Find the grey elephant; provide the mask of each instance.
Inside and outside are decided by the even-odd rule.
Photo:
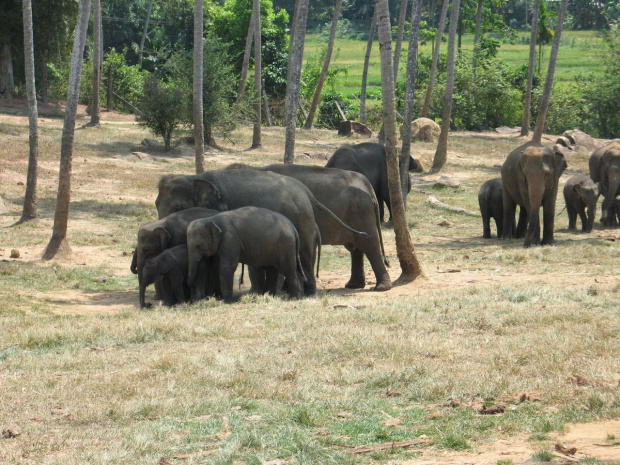
[[[605,197],[602,204],[602,210],[601,221],[604,226],[613,226],[613,220],[610,213],[614,200],[620,193],[620,142],[612,141],[611,143],[594,151],[591,155],[589,161],[589,173],[592,181],[600,183],[602,188],[601,194]]]
[[[142,287],[146,287],[157,282],[161,283],[162,300],[165,306],[169,306],[190,301],[190,297],[191,291],[187,284],[188,262],[187,245],[180,245],[165,250],[158,255],[147,259],[142,270],[142,277],[140,282],[141,292],[143,292]],[[204,274],[205,268],[204,266],[198,274]],[[206,279],[196,280],[204,283]],[[149,303],[144,306],[150,306]]]
[[[513,227],[516,205],[527,212],[528,225],[523,246],[528,247],[533,243],[540,243],[540,222],[539,213],[542,205],[543,211],[543,230],[542,245],[555,245],[554,231],[555,208],[559,178],[567,166],[564,156],[559,150],[551,149],[536,142],[529,142],[511,151],[501,168],[501,174],[503,185],[503,196],[504,216],[502,238],[511,238],[515,235]]]
[[[367,233],[366,238],[342,228],[330,215],[318,210],[314,215],[320,232],[322,245],[343,245],[351,253],[351,276],[345,287],[353,289],[365,288],[364,255],[368,258],[376,278],[375,291],[385,291],[391,289],[391,280],[386,268],[388,264],[384,250],[377,199],[370,183],[365,176],[356,172],[330,168],[285,164],[270,164],[261,169],[294,178],[303,183],[319,201],[352,228]],[[233,164],[226,169],[248,168],[247,165]]]
[[[481,187],[478,194],[478,200],[482,218],[483,228],[483,238],[491,238],[491,230],[490,223],[491,217],[495,221],[498,239],[502,237],[503,233],[504,210],[503,209],[503,185],[501,177],[487,180]],[[519,224],[515,231],[513,227],[513,235],[518,238],[523,237],[527,226],[527,216],[524,209],[520,209]]]
[[[387,207],[391,219],[391,206],[387,173],[386,154],[384,145],[375,143],[362,143],[357,145],[340,147],[331,157],[326,164],[326,168],[336,168],[353,171],[363,174],[369,181],[374,189],[377,200],[379,204],[379,212],[381,221],[384,221],[384,202]],[[419,171],[420,167],[412,157],[409,157],[408,168],[409,171]],[[407,184],[402,193],[405,206],[407,195],[411,190],[411,182],[409,177],[407,177]]]
[[[195,279],[198,265],[203,258],[215,257],[219,267],[219,279],[223,300],[228,303],[233,301],[233,278],[236,267],[240,262],[256,268],[265,269],[267,276],[267,287],[270,293],[276,295],[278,274],[284,275],[286,291],[294,298],[300,298],[302,294],[302,283],[306,279],[300,258],[300,240],[293,223],[284,216],[276,212],[262,208],[250,207],[242,207],[235,210],[223,212],[212,217],[194,221],[189,225],[187,234],[189,263],[188,284],[192,285]]]
[[[306,279],[303,289],[307,296],[316,293],[316,281],[314,275],[314,264],[316,260],[316,251],[320,243],[320,233],[315,221],[315,211],[322,211],[331,216],[341,227],[365,237],[366,233],[354,230],[345,224],[325,206],[318,202],[307,187],[295,179],[274,173],[243,169],[238,170],[211,171],[192,176],[163,176],[159,183],[159,192],[156,202],[159,215],[164,216],[173,211],[198,206],[224,211],[250,206],[265,208],[282,214],[292,222],[298,232],[300,240],[300,257]]]
[[[158,220],[141,225],[138,231],[137,245],[130,268],[133,273],[138,275],[138,279],[140,288],[140,308],[145,307],[145,293],[146,285],[142,285],[142,271],[147,259],[158,255],[166,249],[172,247],[186,243],[186,234],[187,226],[194,220],[215,215],[219,211],[203,208],[192,208],[185,210],[173,213]]]
[[[596,211],[596,205],[601,192],[601,188],[600,184],[593,182],[587,175],[578,174],[570,178],[564,185],[563,191],[569,222],[568,229],[575,230],[576,226],[577,214],[580,218],[582,223],[582,232],[592,232]]]

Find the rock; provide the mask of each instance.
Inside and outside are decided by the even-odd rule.
[[[7,208],[5,206],[3,202],[1,196],[0,198],[0,215],[4,215],[9,213]]]
[[[446,187],[453,188],[458,188],[461,184],[445,176],[440,176],[434,180],[434,182],[433,187],[438,188]]]
[[[417,164],[418,168],[423,172],[429,172],[432,167],[433,163],[433,154],[429,152],[430,153],[419,153],[416,155],[411,156]]]
[[[189,157],[191,158],[195,157],[195,150],[194,146],[183,144],[173,150],[175,156],[185,157]]]
[[[440,126],[432,120],[428,118],[418,118],[411,123],[411,139],[415,141],[437,143],[441,130]],[[402,136],[402,126],[401,128],[401,138]]]
[[[343,121],[339,123],[338,135],[349,136],[356,134],[366,137],[370,138],[372,136],[372,132],[365,124],[353,121]]]
[[[10,254],[10,258],[12,258],[16,259],[21,258],[21,254],[20,254],[19,250],[15,249],[12,249]]]
[[[574,139],[572,140],[569,138],[565,136],[560,136],[556,142],[558,144],[570,149],[572,149],[573,145],[575,144]]]
[[[145,147],[164,148],[164,144],[158,141],[153,139],[145,138],[141,143],[141,145]]]
[[[496,132],[500,134],[513,134],[520,133],[521,129],[520,127],[509,127],[503,126],[495,129]]]
[[[609,142],[595,139],[581,130],[575,129],[573,130],[566,131],[561,135],[574,142],[572,147],[574,151],[579,151],[587,153],[590,153],[596,149],[605,145]]]
[[[452,223],[446,219],[441,219],[437,224],[438,226],[445,227],[452,227],[453,225],[453,223]]]

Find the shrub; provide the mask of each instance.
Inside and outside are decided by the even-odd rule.
[[[359,103],[348,98],[341,93],[334,90],[329,90],[322,93],[321,101],[319,105],[319,110],[316,125],[318,127],[334,129],[338,128],[340,123],[342,120],[335,103],[336,100],[347,118],[352,120],[356,119],[359,114]]]

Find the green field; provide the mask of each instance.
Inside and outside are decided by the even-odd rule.
[[[594,31],[565,31],[562,36],[555,78],[557,84],[566,85],[572,81],[575,75],[591,73],[598,75],[603,73],[603,62],[601,56],[603,45],[599,32]],[[349,69],[347,75],[340,75],[336,82],[336,88],[349,96],[359,95],[366,45],[366,41],[346,39],[337,39],[332,64],[336,66],[345,66]],[[525,40],[527,33],[521,33],[514,45],[509,43],[501,44],[498,55],[500,59],[512,66],[517,67],[528,63],[529,46]],[[379,45],[376,39],[372,51],[369,72],[369,89],[380,90],[380,68]],[[307,36],[305,51],[305,62],[320,51],[324,44],[317,34],[312,34]],[[463,40],[463,50],[470,52],[473,48],[473,35],[464,35]],[[407,50],[406,44],[404,44],[400,68],[400,79],[404,80]],[[431,44],[425,44],[419,48],[419,54],[431,55]],[[546,45],[544,52],[543,69],[546,68],[551,47]],[[447,44],[443,43],[442,50],[446,49]]]

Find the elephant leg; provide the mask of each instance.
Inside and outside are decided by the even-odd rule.
[[[375,192],[379,207],[379,216],[380,222],[384,222],[385,209],[384,208],[384,203],[383,199],[379,196],[379,193]]]
[[[370,263],[376,278],[376,283],[373,291],[381,292],[390,290],[392,287],[391,279],[386,269],[380,249],[378,250],[373,250],[374,248],[365,249],[364,252]]]
[[[514,219],[516,207],[516,204],[504,188],[503,195],[503,200],[504,220],[503,222],[504,226],[502,239],[510,239],[513,237]]]
[[[356,248],[350,249],[351,259],[351,276],[345,287],[351,289],[363,289],[365,286],[364,259],[363,252]]]
[[[170,285],[171,291],[174,296],[177,303],[183,303],[187,301],[188,294],[187,296],[184,290],[185,284],[182,272],[178,269],[174,268],[168,274],[168,280]]]
[[[275,296],[278,290],[278,278],[279,274],[278,270],[274,267],[267,267],[261,269],[265,272],[266,280],[266,290],[270,295]]]
[[[248,274],[251,284],[250,293],[262,295],[268,291],[266,275],[265,268],[248,266]]]
[[[577,212],[575,208],[571,205],[566,205],[566,209],[568,217],[569,222],[568,227],[569,230],[576,230],[576,224]]]
[[[306,281],[304,283],[304,295],[309,296],[316,294],[316,279],[314,273],[314,265],[316,257],[316,247],[318,246],[318,242],[315,238],[315,234],[306,234],[302,237],[300,233],[300,242],[299,255],[302,268],[306,277]]]
[[[527,231],[528,219],[527,211],[524,207],[519,207],[519,216],[517,226],[515,231],[514,229],[514,238],[524,238]],[[514,222],[514,212],[513,214],[513,224]]]
[[[557,184],[548,197],[543,201],[543,228],[542,245],[555,245],[554,232],[555,208],[555,204],[557,193]]]
[[[225,303],[230,303],[234,302],[233,295],[233,285],[234,273],[238,262],[233,263],[233,260],[220,258],[219,265],[219,277],[221,289],[222,297]]]
[[[587,218],[585,210],[585,207],[583,207],[578,210],[578,213],[581,220],[582,226],[582,231],[585,232],[587,231],[587,224],[588,226]]]
[[[167,307],[173,306],[176,302],[176,300],[172,288],[171,284],[168,278],[164,276],[159,282],[161,283],[162,295],[163,305]]]
[[[162,285],[161,281],[158,281],[154,283],[155,291],[155,300],[163,300],[163,294]]]
[[[489,216],[487,211],[485,210],[481,212],[482,216],[483,232],[483,238],[487,239],[492,237],[491,236],[490,221],[490,216]]]
[[[503,216],[499,215],[498,215],[494,217],[497,233],[497,237],[501,239],[503,232]],[[489,238],[490,236],[490,224],[489,226]]]

